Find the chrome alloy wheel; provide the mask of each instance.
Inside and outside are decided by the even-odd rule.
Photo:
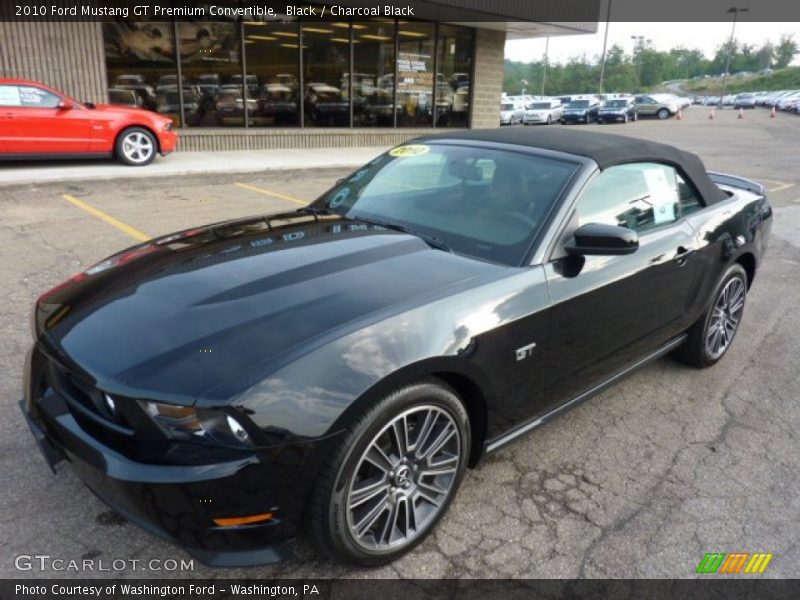
[[[409,544],[424,532],[427,526],[442,510],[451,492],[462,459],[460,432],[453,417],[443,408],[431,405],[420,405],[403,412],[387,424],[372,440],[360,458],[351,481],[346,499],[348,527],[353,540],[366,551],[379,552],[394,549]]]
[[[133,163],[143,163],[150,159],[154,151],[154,145],[151,139],[143,133],[135,131],[124,136],[122,143],[122,151],[126,158]]]
[[[745,304],[745,282],[737,276],[728,281],[720,293],[712,310],[706,330],[706,350],[710,358],[715,360],[722,356],[730,345],[738,327]]]

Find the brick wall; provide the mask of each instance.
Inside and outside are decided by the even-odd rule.
[[[21,78],[35,80],[61,91],[78,100],[98,103],[107,101],[107,78],[101,24],[94,22],[0,22],[0,77]]]
[[[476,37],[472,108],[472,128],[480,128],[497,127],[499,123],[499,111],[504,75],[504,50],[506,38],[505,32],[483,29],[477,29]]]

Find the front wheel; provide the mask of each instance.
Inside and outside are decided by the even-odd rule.
[[[123,131],[119,136],[116,143],[115,152],[119,160],[128,165],[135,166],[143,166],[149,164],[155,157],[157,150],[157,143],[155,138],[151,132],[143,128],[137,127],[132,127]]]
[[[704,368],[716,364],[730,348],[739,326],[744,310],[747,291],[747,274],[741,265],[733,264],[727,271],[715,289],[711,305],[701,318],[689,329],[687,341],[678,349],[678,356],[693,367]]]
[[[396,559],[418,545],[431,531],[446,511],[460,484],[466,469],[471,441],[468,415],[461,401],[452,389],[439,380],[430,380],[402,388],[375,403],[349,426],[318,479],[311,507],[311,528],[320,546],[330,555],[364,566],[376,566]]]

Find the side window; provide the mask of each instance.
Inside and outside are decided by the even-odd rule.
[[[602,173],[587,187],[577,205],[578,226],[592,222],[623,226],[638,232],[643,232],[676,221],[684,215],[703,206],[694,190],[672,167],[655,163],[633,163],[609,168]]]
[[[19,90],[20,106],[26,107],[43,108],[55,108],[58,104],[60,99],[57,95],[37,87],[29,86],[19,86],[18,89]]]
[[[0,85],[0,106],[9,107],[17,107],[21,106],[19,87],[15,85]]]

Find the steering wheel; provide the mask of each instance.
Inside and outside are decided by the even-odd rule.
[[[505,220],[509,223],[513,223],[516,225],[520,221],[524,223],[532,228],[536,228],[536,222],[528,216],[521,212],[517,211],[512,211],[510,212],[499,212],[495,214],[495,217],[499,217]]]

